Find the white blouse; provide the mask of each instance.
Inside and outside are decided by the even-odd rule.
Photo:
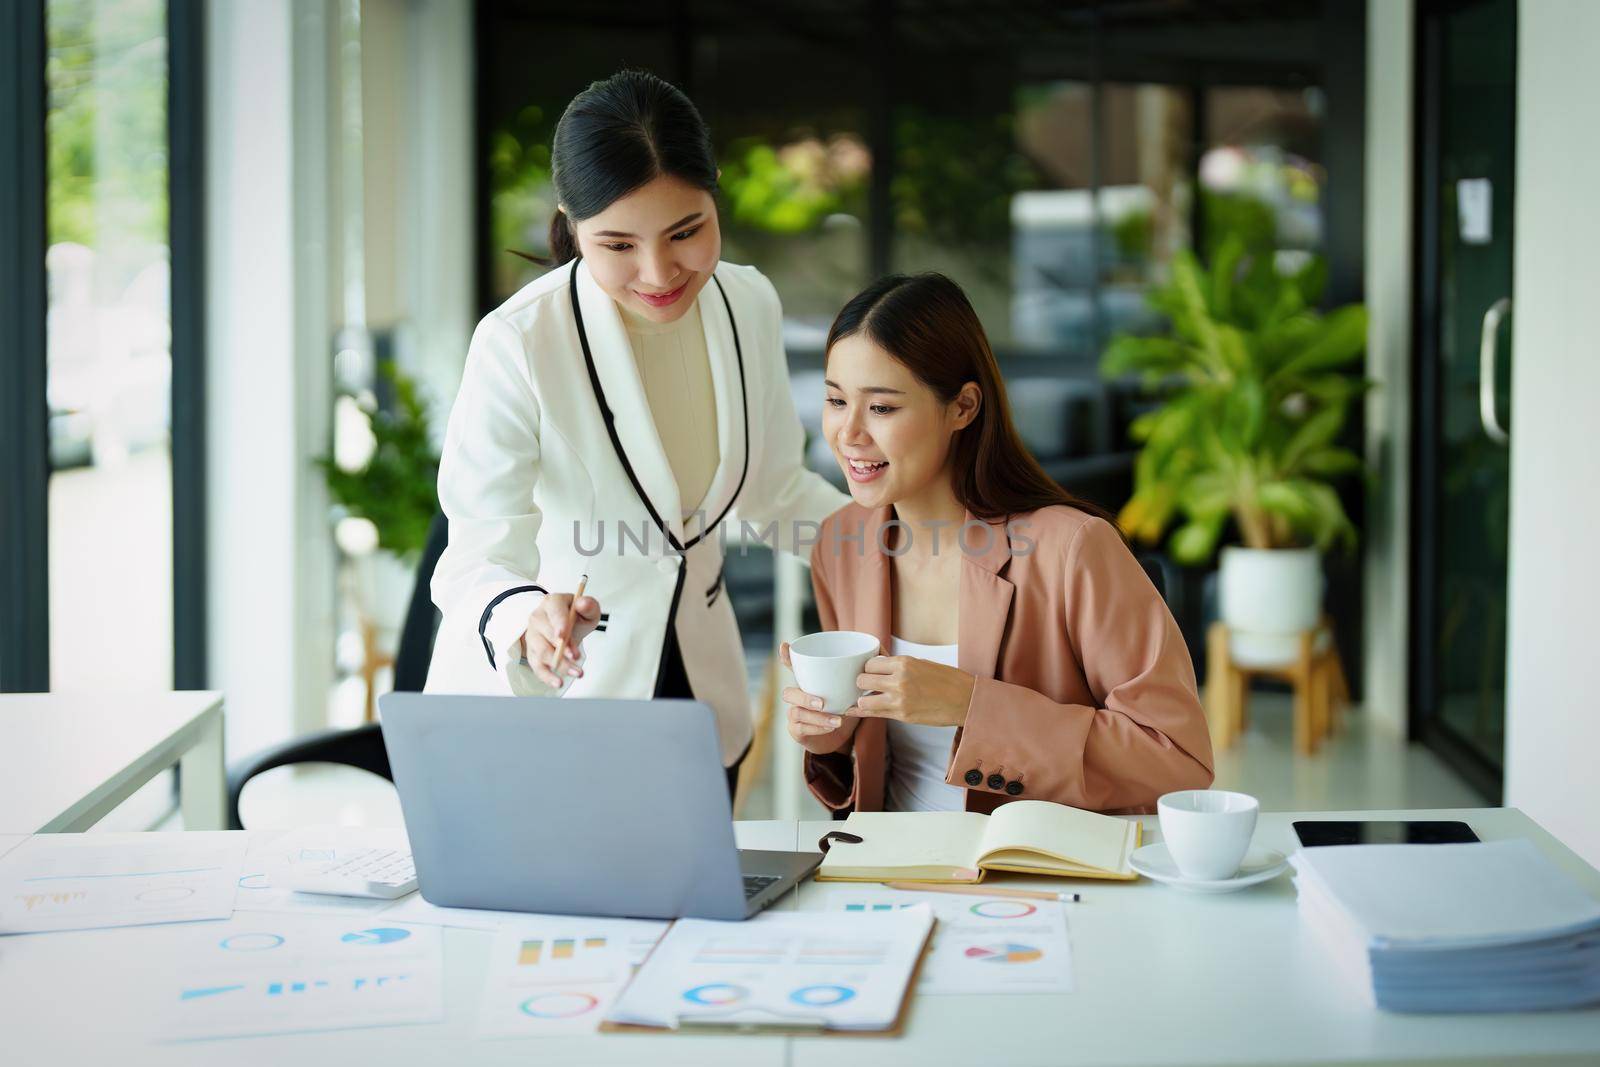
[[[691,516],[704,500],[720,461],[715,392],[699,307],[693,304],[687,313],[672,323],[655,323],[618,305],[661,444],[678,486],[684,517]]]
[[[888,720],[889,773],[885,811],[964,811],[966,802],[966,789],[945,782],[957,727],[911,724]],[[958,666],[958,645],[923,645],[891,636],[891,655],[916,657],[951,666]]]

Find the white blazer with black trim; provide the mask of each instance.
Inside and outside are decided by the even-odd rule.
[[[580,260],[547,272],[483,319],[475,332],[447,427],[439,475],[439,499],[449,522],[449,542],[433,574],[432,595],[443,615],[425,689],[430,692],[553,695],[515,656],[531,608],[546,591],[573,592],[583,573],[603,612],[601,627],[584,640],[584,676],[565,687],[562,695],[643,699],[655,695],[667,623],[673,619],[691,688],[716,711],[724,763],[731,764],[750,743],[752,728],[742,649],[733,612],[722,590],[723,549],[718,522],[732,541],[743,522],[761,532],[776,524],[776,547],[808,557],[807,538],[849,498],[803,466],[804,433],[793,408],[782,338],[780,301],[770,282],[753,267],[721,263],[698,297],[715,394],[720,461],[704,503],[687,523],[618,309]]]

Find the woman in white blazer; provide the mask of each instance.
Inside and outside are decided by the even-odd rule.
[[[431,587],[442,618],[426,688],[433,692],[638,698],[691,696],[713,707],[729,783],[752,738],[752,726],[740,636],[723,584],[723,539],[747,529],[802,557],[822,520],[848,499],[802,464],[804,434],[791,400],[777,293],[756,269],[721,262],[715,191],[718,174],[705,125],[684,94],[652,75],[627,71],[592,85],[571,102],[556,129],[551,158],[559,209],[551,225],[552,268],[484,318],[475,332],[445,436],[438,490],[450,534]],[[572,634],[562,632],[581,575],[589,576]],[[557,671],[546,668],[561,647]]]

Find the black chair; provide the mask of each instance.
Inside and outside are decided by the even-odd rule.
[[[1142,553],[1137,555],[1138,560],[1160,596],[1171,605],[1168,590],[1177,585],[1168,581],[1168,570],[1174,567],[1170,560],[1156,554]]]
[[[239,807],[242,792],[249,779],[276,767],[311,762],[324,762],[356,767],[392,781],[392,774],[379,723],[375,722],[349,729],[331,729],[288,741],[235,763],[227,772],[229,828],[242,829]],[[393,679],[395,691],[420,692],[424,686],[440,617],[431,600],[430,585],[433,572],[447,541],[447,523],[442,513],[435,515],[419,565],[395,657]]]

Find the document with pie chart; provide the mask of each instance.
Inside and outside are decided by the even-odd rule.
[[[927,904],[939,921],[917,990],[920,995],[973,994],[1071,993],[1074,989],[1074,973],[1064,905],[1048,901],[879,889],[863,886],[813,886],[809,907],[820,901],[829,912],[873,914]]]
[[[75,930],[229,918],[233,912],[241,864],[246,850],[244,835],[221,832],[191,832],[180,834],[44,834],[32,836],[0,857],[0,934]]]
[[[366,916],[314,916],[242,911],[228,922],[199,924],[174,929],[163,946],[164,961],[158,993],[163,1037],[181,1039],[224,1037],[439,1022],[444,1015],[442,933],[437,927],[409,926]]]
[[[669,930],[613,1006],[606,1023],[669,1029],[720,1027],[868,1032],[894,1030],[909,992],[908,987],[935,922],[932,911],[923,905],[904,909],[860,914],[769,911],[747,921],[678,920]]]

